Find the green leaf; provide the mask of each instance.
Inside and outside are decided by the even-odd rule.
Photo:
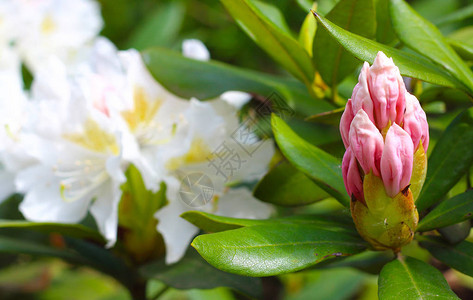
[[[389,14],[389,10],[388,6],[389,0],[376,0],[376,40],[381,43],[386,44],[392,42],[397,38],[393,29],[390,16]]]
[[[245,0],[220,0],[235,20],[240,27],[263,49],[276,61],[297,78],[304,82],[308,86],[312,83],[314,75],[314,70],[311,59],[308,54],[299,44],[294,38],[282,30],[258,9],[251,1]]]
[[[356,69],[360,62],[335,41],[325,29],[319,27],[316,33],[316,37],[313,46],[313,58],[317,69],[326,83],[331,86],[337,84]],[[364,37],[374,37],[376,30],[376,21],[374,4],[373,0],[342,0],[325,16],[335,24],[346,30]]]
[[[136,28],[136,29],[131,35],[127,43],[125,48],[133,48],[140,50],[153,46],[167,46],[177,35],[181,27],[185,12],[185,7],[181,1],[174,1],[163,5],[159,5],[150,13],[146,17]]]
[[[312,7],[313,3],[313,1],[311,0],[296,0],[296,1],[299,6],[304,12],[308,10]]]
[[[355,268],[371,274],[378,275],[381,270],[385,264],[393,260],[394,256],[392,251],[364,251],[364,252],[351,256],[337,258],[320,263],[315,266],[315,269],[343,268]]]
[[[281,12],[277,7],[271,4],[262,1],[254,0],[250,0],[253,5],[266,17],[275,25],[282,31],[290,36],[292,35],[291,31],[288,26],[283,14]]]
[[[105,244],[105,240],[98,231],[82,225],[78,224],[66,224],[41,222],[34,222],[15,220],[0,220],[0,228],[18,228],[37,231],[45,233],[58,233],[63,235],[77,238],[82,239],[88,239],[92,240],[101,244]]]
[[[10,237],[0,236],[0,253],[26,254],[43,256],[54,257],[60,258],[73,263],[85,264],[86,260],[79,255],[73,252],[67,250],[54,248],[50,246],[44,245],[37,242],[31,242],[26,240],[22,240]]]
[[[267,97],[276,92],[294,109],[302,115],[307,115],[319,113],[336,108],[325,101],[314,100],[309,94],[306,87],[296,80],[288,79],[253,71],[243,69],[213,61],[208,62],[200,61],[184,57],[180,54],[166,49],[153,48],[143,52],[143,58],[153,77],[166,88],[177,95],[186,98],[196,97],[201,100],[214,98],[229,90],[236,90],[260,95]]]
[[[292,293],[283,299],[288,300],[305,300],[309,299],[314,300],[336,300],[355,299],[366,278],[363,274],[356,270],[347,268],[343,269],[337,269],[312,272],[306,277],[304,277],[303,286],[300,288],[295,289],[297,293]],[[292,291],[290,283],[287,290]]]
[[[345,109],[345,107],[341,107],[334,110],[325,112],[319,114],[313,115],[307,118],[306,117],[306,121],[318,123],[338,126],[340,122],[341,117]]]
[[[189,211],[182,214],[181,217],[203,230],[209,232],[217,232],[224,231],[246,227],[261,225],[276,224],[307,224],[322,229],[333,231],[342,232],[354,235],[358,235],[353,223],[351,217],[343,215],[295,215],[287,217],[258,220],[259,219],[245,219],[220,216],[198,211]]]
[[[385,265],[379,276],[378,283],[378,295],[380,300],[415,299],[459,299],[451,289],[440,271],[439,271],[429,264],[413,258],[408,257],[395,260]]]
[[[421,220],[416,230],[422,232],[444,227],[454,224],[473,218],[473,190],[469,190],[450,199],[443,201]]]
[[[155,261],[140,268],[140,274],[147,279],[156,279],[176,289],[211,289],[219,287],[228,287],[244,293],[252,297],[257,298],[261,297],[262,291],[261,280],[257,278],[245,277],[227,273],[221,271],[208,264],[194,249],[190,248],[184,257],[177,263],[170,265],[166,265],[164,260]]]
[[[390,0],[390,11],[394,29],[401,41],[410,48],[429,58],[446,69],[454,76],[468,87],[470,92],[473,92],[473,73],[463,61],[448,44],[439,30],[431,23],[422,17],[403,0]]]
[[[435,20],[435,25],[440,26],[451,23],[455,22],[459,22],[464,20],[473,16],[473,4],[468,6],[458,9],[451,13],[443,16]]]
[[[389,57],[393,58],[394,62],[398,67],[402,75],[422,80],[428,82],[444,86],[462,89],[466,91],[468,90],[462,83],[451,76],[448,72],[422,56],[402,51],[376,42],[344,30],[321,16],[317,14],[314,14],[323,27],[348,51],[357,58],[363,61],[367,61],[372,64],[378,52],[382,51]]]
[[[272,126],[275,138],[278,145],[285,156],[296,168],[303,172],[315,181],[319,186],[345,206],[349,206],[350,200],[345,189],[339,160],[302,139],[292,131],[290,127],[281,119],[273,114],[272,119]]]
[[[469,60],[473,60],[473,46],[472,44],[447,38],[446,40],[455,51],[464,59]]]
[[[446,40],[461,57],[468,60],[473,60],[473,26],[468,26],[460,29],[448,35]]]
[[[316,35],[317,24],[316,20],[313,18],[311,13],[309,12],[304,20],[299,33],[299,42],[303,48],[307,51],[308,55],[312,57],[313,51],[313,44],[315,33]],[[312,7],[312,9],[316,9],[316,2]]]
[[[428,236],[424,236],[420,242],[420,245],[425,248],[437,259],[441,261],[447,265],[469,276],[473,276],[473,243],[466,241],[464,241],[456,245],[452,245],[445,242],[439,237]]]
[[[473,152],[471,148],[473,144],[473,107],[459,114],[451,124],[447,128],[437,142],[429,158],[426,179],[420,195],[416,203],[418,210],[421,211],[437,203],[455,184],[467,171],[473,162]]]
[[[268,172],[263,179],[260,180],[255,189],[254,194],[255,197],[265,202],[283,206],[294,206],[305,205],[313,203],[329,197],[325,191],[324,191],[305,175],[296,169],[286,161],[283,161]]]
[[[200,254],[206,260],[212,265],[224,271],[249,276],[271,276],[300,270],[330,258],[334,257],[350,255],[363,251],[366,247],[365,242],[358,237],[340,232],[324,230],[309,224],[275,224],[253,226],[211,234],[200,235],[195,238],[192,245]]]

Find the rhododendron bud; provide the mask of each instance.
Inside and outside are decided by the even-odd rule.
[[[372,66],[365,62],[359,77],[359,81],[355,87],[340,121],[340,131],[346,150],[343,160],[342,169],[346,190],[352,199],[351,206],[352,216],[358,231],[363,238],[370,242],[374,248],[380,250],[391,249],[397,251],[412,240],[418,221],[418,215],[415,205],[415,201],[419,194],[425,179],[427,163],[426,153],[429,141],[428,125],[425,113],[415,97],[407,92],[398,69],[394,64],[392,59],[379,52]]]

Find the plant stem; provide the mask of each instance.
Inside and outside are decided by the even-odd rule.
[[[129,288],[129,291],[131,295],[133,300],[146,300],[146,281],[142,280],[137,280],[134,285]]]

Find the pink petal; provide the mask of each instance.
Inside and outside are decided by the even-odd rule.
[[[373,124],[364,110],[359,110],[355,116],[350,126],[349,139],[350,146],[365,174],[369,173],[371,169],[376,176],[380,176],[380,162],[383,150],[384,144],[383,138],[381,134],[374,124]]]
[[[413,163],[414,146],[411,138],[408,133],[396,124],[393,124],[388,131],[386,135],[386,139],[381,159],[381,173],[386,192],[390,197],[394,197],[396,195],[409,184],[411,178]]]
[[[387,126],[389,121],[393,123],[401,124],[405,105],[405,97],[406,89],[398,68],[394,64],[391,58],[387,58],[383,52],[378,52],[377,56],[370,70],[370,75],[368,79],[368,85],[374,106],[374,111],[377,127],[381,130]]]
[[[352,101],[353,111],[355,115],[362,108],[368,115],[371,121],[375,123],[374,115],[374,111],[373,102],[371,98],[368,86],[369,68],[369,63],[365,62],[359,76],[359,80],[353,91],[352,96]]]
[[[406,108],[404,116],[404,123],[403,127],[406,132],[410,135],[414,144],[414,149],[416,150],[421,140],[425,151],[427,151],[429,142],[429,132],[428,125],[425,112],[423,110],[419,102],[415,96],[410,94],[411,93],[406,93]]]
[[[344,155],[342,163],[342,169],[343,177],[345,185],[347,192],[350,196],[354,196],[358,200],[364,202],[363,185],[357,162],[355,157],[349,146]]]
[[[348,148],[349,144],[349,135],[350,125],[354,117],[353,111],[352,108],[352,102],[350,98],[347,103],[344,111],[341,117],[340,122],[340,127],[339,125],[340,132],[345,148]]]

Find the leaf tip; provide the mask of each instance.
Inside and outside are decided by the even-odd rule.
[[[317,19],[318,17],[319,16],[315,10],[311,9],[310,8],[310,11]]]

